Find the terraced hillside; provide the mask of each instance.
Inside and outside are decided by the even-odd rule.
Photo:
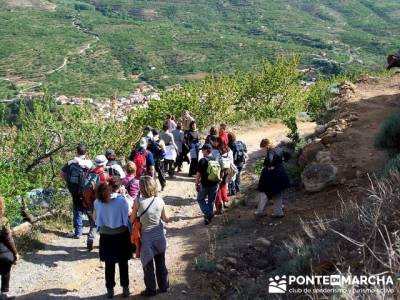
[[[0,87],[0,98],[11,97],[19,91],[30,91],[41,90],[45,85],[52,93],[82,96],[107,97],[128,94],[138,82],[144,81],[162,87],[184,80],[200,78],[211,72],[228,72],[249,68],[264,58],[273,60],[277,55],[296,52],[301,55],[303,65],[323,74],[332,74],[363,69],[373,70],[382,68],[385,62],[385,55],[399,48],[400,3],[396,0],[348,0],[337,1],[329,0],[303,1],[285,0],[280,1],[250,0],[176,0],[172,1],[116,0],[83,0],[79,1],[61,0],[0,0]]]

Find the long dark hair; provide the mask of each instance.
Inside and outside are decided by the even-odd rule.
[[[97,189],[97,198],[103,203],[109,203],[111,199],[111,195],[112,191],[111,187],[107,182],[103,182],[102,184],[101,182]]]

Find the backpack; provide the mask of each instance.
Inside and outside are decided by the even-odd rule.
[[[244,164],[246,159],[246,155],[247,149],[246,145],[242,142],[241,141],[237,141],[232,145],[232,149],[234,158],[234,163],[236,166],[240,166]]]
[[[144,150],[144,151],[142,154],[140,151],[136,151],[136,152],[133,158],[133,162],[135,163],[137,168],[136,173],[136,177],[138,177],[138,178],[144,174],[146,170],[147,158],[148,154],[148,150]]]
[[[93,206],[93,203],[95,199],[96,190],[100,183],[100,175],[105,172],[103,171],[100,173],[90,172],[86,174],[86,175],[83,180],[81,188],[82,188],[83,197],[84,203],[84,207],[89,208]]]
[[[106,169],[106,170],[110,176],[111,177],[116,177],[120,178],[121,176],[121,175],[113,166],[117,165],[121,165],[117,162],[119,161],[111,161],[107,164]]]
[[[151,152],[153,155],[155,159],[160,160],[164,159],[165,155],[165,152],[160,145],[158,141],[150,140],[148,145],[147,150]]]
[[[222,170],[230,169],[231,165],[231,160],[230,162],[229,154],[227,153],[225,154],[220,156],[220,163]]]
[[[208,158],[207,175],[207,179],[212,182],[219,182],[221,179],[221,166],[219,162],[215,160],[209,159]]]
[[[84,178],[86,174],[86,169],[82,168],[78,163],[73,163],[69,165],[68,164],[66,180],[67,184],[67,187],[71,194],[76,195],[81,192],[81,188],[83,181]]]

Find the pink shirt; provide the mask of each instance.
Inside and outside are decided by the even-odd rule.
[[[138,198],[139,192],[139,180],[136,178],[134,174],[128,174],[123,180],[122,178],[122,183],[125,187],[129,195],[135,200]]]

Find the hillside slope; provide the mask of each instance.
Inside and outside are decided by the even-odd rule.
[[[368,69],[382,69],[386,54],[397,49],[399,36],[397,28],[400,17],[400,4],[394,0],[375,1],[365,0],[333,1],[264,1],[260,0],[178,1],[89,0],[79,1],[55,0],[51,2],[35,0],[0,0],[0,78],[8,78],[18,86],[29,86],[42,80],[52,93],[80,96],[109,97],[113,95],[125,95],[138,83],[135,77],[161,87],[178,82],[183,79],[200,78],[211,72],[227,73],[236,70],[248,69],[264,58],[273,60],[277,55],[295,52],[302,56],[303,65],[323,74],[335,74],[345,71]],[[89,51],[80,54],[75,51],[92,40],[95,33],[100,41]],[[0,98],[16,88],[0,80]],[[50,71],[61,65],[67,55],[70,61],[68,68],[46,75]],[[77,20],[81,28],[74,26],[73,20]]]

